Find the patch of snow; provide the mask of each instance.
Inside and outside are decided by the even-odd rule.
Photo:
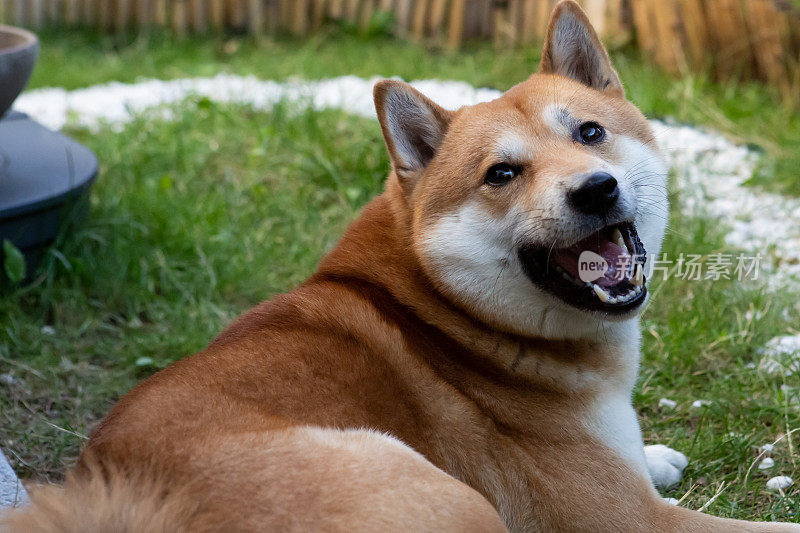
[[[768,480],[766,485],[768,489],[775,490],[781,490],[787,488],[793,484],[792,478],[787,476],[777,476]]]

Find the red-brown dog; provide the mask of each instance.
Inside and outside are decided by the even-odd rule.
[[[717,518],[665,503],[652,485],[631,396],[640,358],[638,313],[647,297],[646,260],[659,252],[666,221],[645,206],[654,201],[666,206],[665,167],[646,119],[628,100],[606,52],[577,3],[563,2],[553,12],[539,72],[491,102],[448,112],[402,82],[384,80],[375,86],[375,103],[393,166],[384,193],[369,204],[311,278],[296,290],[262,304],[239,318],[205,350],[151,377],[122,399],[94,433],[64,487],[35,491],[31,508],[12,514],[5,525],[15,531],[642,531],[800,531],[790,524],[757,524]]]

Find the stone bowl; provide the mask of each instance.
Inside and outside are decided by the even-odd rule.
[[[38,55],[39,45],[37,37],[32,33],[17,27],[0,25],[0,117],[9,109],[16,98],[24,88],[31,74]]]

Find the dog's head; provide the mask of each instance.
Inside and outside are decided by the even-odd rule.
[[[647,297],[646,262],[659,253],[667,218],[666,165],[657,149],[650,126],[638,109],[625,99],[622,84],[587,17],[574,2],[561,2],[554,12],[548,29],[540,71],[496,100],[452,111],[445,110],[405,83],[385,80],[375,86],[375,103],[397,180],[412,222],[414,250],[429,277],[446,294],[488,323],[516,333],[566,338],[597,327],[597,321],[619,321],[635,316]]]

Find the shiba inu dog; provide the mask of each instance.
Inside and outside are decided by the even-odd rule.
[[[147,379],[121,400],[93,434],[64,487],[34,491],[32,506],[9,516],[5,526],[14,531],[689,531],[800,531],[797,525],[726,520],[665,503],[653,486],[650,472],[682,468],[679,457],[648,464],[631,398],[639,364],[640,338],[637,315],[648,297],[647,260],[659,252],[666,220],[655,206],[666,206],[666,168],[645,117],[628,101],[608,55],[577,3],[559,3],[548,28],[540,71],[493,101],[448,112],[403,82],[384,81],[375,85],[375,105],[393,166],[384,193],[370,203],[307,283],[242,315],[205,350]]]

